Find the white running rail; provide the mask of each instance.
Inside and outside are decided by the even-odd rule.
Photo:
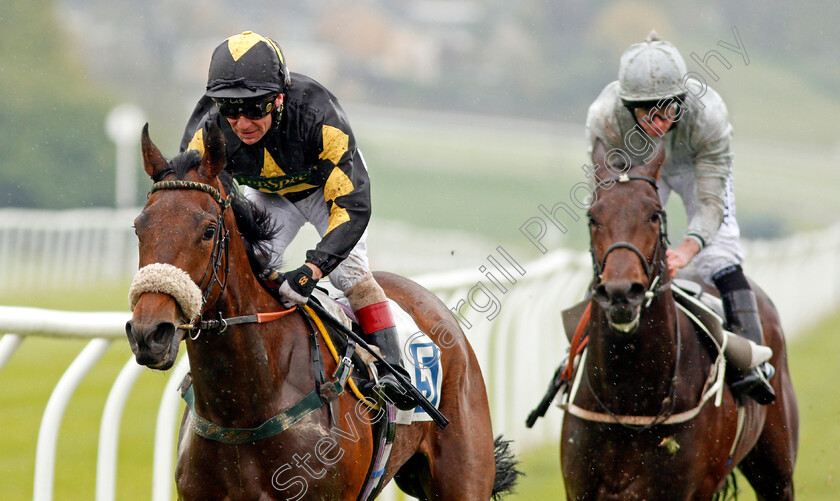
[[[488,258],[471,269],[417,277],[417,281],[434,291],[448,307],[459,310],[470,327],[464,329],[477,355],[487,383],[495,432],[517,441],[519,450],[559,439],[560,413],[551,409],[533,430],[524,429],[526,415],[539,401],[567,346],[559,311],[579,301],[593,273],[588,254],[559,250],[531,262],[519,262],[499,249],[488,249]],[[56,442],[64,411],[78,384],[113,342],[125,343],[124,326],[129,313],[78,313],[0,306],[0,371],[29,336],[86,339],[90,341],[62,375],[46,406],[38,435],[33,499],[44,501],[53,499]],[[840,302],[840,225],[829,229],[776,242],[752,242],[746,244],[748,274],[764,287],[779,309],[789,337],[833,311]],[[98,443],[96,500],[114,500],[120,423],[124,406],[141,371],[131,358],[119,372],[105,402]],[[177,387],[188,368],[185,356],[170,375],[158,409],[153,466],[153,501],[170,500],[173,480],[172,452],[179,423],[176,413],[179,403]],[[41,250],[79,248],[97,248],[121,240],[80,224],[82,236],[62,234],[23,237],[26,224],[11,225],[5,216],[0,225],[0,277],[10,277],[9,250],[26,248],[21,242],[39,242]],[[51,276],[66,269],[66,261],[57,260],[42,271],[29,267],[30,276]],[[114,269],[126,267],[116,277],[136,268],[136,255],[122,264],[112,263]],[[98,244],[82,243],[90,235],[100,235]],[[118,225],[117,235],[127,232],[134,239],[129,226]],[[7,241],[5,231],[12,231],[19,239]],[[127,243],[121,249],[130,254]],[[382,498],[392,499],[392,492]]]

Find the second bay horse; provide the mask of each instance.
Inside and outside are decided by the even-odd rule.
[[[592,157],[600,177],[588,215],[595,275],[588,327],[587,353],[575,399],[569,402],[582,410],[575,415],[567,412],[562,423],[561,462],[568,500],[711,500],[725,485],[728,477],[737,466],[763,500],[793,500],[793,471],[797,448],[798,415],[796,401],[788,370],[784,338],[776,308],[760,288],[752,284],[757,297],[766,345],[773,349],[772,363],[777,371],[771,382],[778,398],[771,405],[761,406],[751,400],[744,400],[743,425],[739,434],[738,403],[724,383],[719,407],[702,399],[715,370],[715,357],[699,329],[677,308],[670,286],[670,276],[665,259],[667,243],[664,214],[655,184],[664,156],[664,149],[646,165],[608,165],[616,177],[609,177],[604,145],[597,140]]]

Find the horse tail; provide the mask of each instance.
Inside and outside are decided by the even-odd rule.
[[[493,499],[498,501],[503,495],[512,493],[514,487],[522,473],[516,468],[519,463],[512,450],[510,440],[503,440],[502,435],[495,437],[494,446],[495,470],[495,477],[492,491]]]

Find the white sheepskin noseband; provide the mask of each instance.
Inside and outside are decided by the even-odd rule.
[[[200,289],[185,271],[171,264],[159,263],[154,263],[141,268],[135,275],[129,291],[129,302],[132,313],[141,295],[148,292],[157,292],[172,296],[178,304],[186,319],[190,320],[201,314],[202,302],[202,295]]]

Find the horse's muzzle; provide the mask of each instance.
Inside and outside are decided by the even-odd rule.
[[[641,305],[645,298],[646,287],[641,282],[621,281],[619,282],[601,283],[595,289],[593,297],[598,304],[607,314],[608,319],[612,328],[621,332],[632,332],[638,327]]]
[[[176,336],[176,326],[170,322],[159,322],[146,324],[129,320],[125,327],[130,346],[138,364],[161,370],[167,370],[172,367],[176,359],[180,342],[182,336]]]

